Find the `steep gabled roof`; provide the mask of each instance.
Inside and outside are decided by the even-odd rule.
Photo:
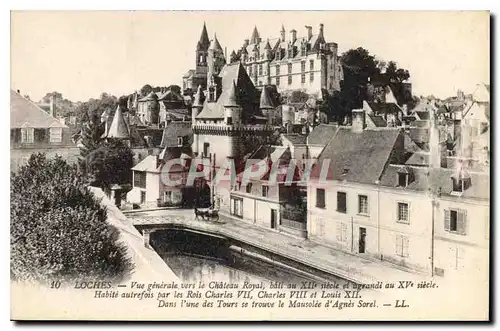
[[[328,143],[319,157],[317,164],[311,172],[311,178],[319,178],[323,166],[328,168],[326,180],[346,180],[352,182],[371,184],[375,184],[380,178],[386,165],[390,160],[391,153],[400,134],[400,129],[369,130],[365,130],[361,132],[354,132],[350,127],[341,127],[333,139]]]
[[[163,134],[160,146],[161,148],[170,147],[178,147],[178,137],[182,137],[184,139],[184,143],[191,145],[193,139],[193,135],[191,122],[179,121],[173,121],[166,126],[163,131]]]
[[[18,93],[12,90],[10,92],[10,125],[11,129],[16,128],[30,127],[31,128],[67,128],[67,126],[63,124],[57,119],[49,114],[32,102],[23,97]]]
[[[321,145],[325,146],[335,135],[339,128],[340,127],[329,124],[320,124],[314,128],[307,138],[307,145]]]
[[[273,102],[272,102],[268,92],[267,91],[266,87],[264,86],[262,89],[261,95],[260,98],[260,109],[271,109],[276,108],[273,106]]]
[[[258,108],[259,96],[254,86],[242,64],[239,61],[234,63],[225,65],[219,75],[222,81],[222,92],[221,94],[215,103],[205,101],[203,109],[197,117],[200,119],[220,119],[224,117],[224,105],[227,104],[232,84],[235,82],[236,92],[238,96],[238,103],[243,109],[243,116],[262,115],[262,114]]]

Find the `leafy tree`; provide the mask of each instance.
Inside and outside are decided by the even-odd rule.
[[[145,96],[149,94],[152,90],[153,92],[153,87],[151,85],[147,84],[143,86],[140,90],[140,92],[141,96]]]
[[[80,150],[80,154],[84,157],[88,156],[91,152],[95,150],[101,146],[103,141],[101,137],[104,132],[104,128],[98,115],[97,110],[91,113],[90,118],[82,125],[81,130],[81,140],[82,146]]]
[[[351,110],[362,106],[362,101],[367,99],[367,86],[369,78],[379,73],[380,71],[375,60],[375,57],[369,53],[369,51],[361,47],[349,50],[341,55],[341,62],[343,66],[344,74],[344,79],[341,98],[344,100],[344,107],[346,107],[346,113],[350,113]]]
[[[11,173],[11,207],[10,211],[11,225],[11,277],[18,280],[28,280],[40,282],[49,282],[53,280],[71,280],[81,278],[92,278],[118,280],[127,275],[133,268],[125,246],[118,241],[119,234],[116,228],[106,222],[107,213],[88,189],[82,176],[74,165],[70,165],[60,157],[49,159],[43,154],[33,154],[27,164],[19,169],[17,174]]]
[[[103,142],[102,145],[88,154],[85,159],[85,166],[86,172],[90,179],[92,185],[100,187],[106,190],[110,188],[112,184],[131,184],[132,176],[131,169],[133,166],[133,154],[130,148],[125,144],[118,140]]]

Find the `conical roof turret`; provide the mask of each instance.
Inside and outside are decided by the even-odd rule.
[[[259,33],[256,26],[255,25],[250,41],[251,45],[253,43],[257,43],[259,38],[260,38]]]
[[[274,107],[272,103],[271,99],[267,90],[264,86],[261,93],[260,102],[260,109],[273,109]]]
[[[202,98],[203,98],[201,85],[198,85],[198,88],[196,93],[195,96],[193,104],[192,108],[193,107],[199,107],[199,108],[203,107],[203,102]]]
[[[214,38],[211,43],[210,46],[209,50],[216,51],[220,51],[222,52],[223,50],[217,38],[216,34],[214,34]]]
[[[107,138],[122,139],[128,139],[130,138],[129,129],[120,106],[118,105],[114,116],[107,134],[106,136]]]
[[[236,85],[234,79],[229,90],[229,91],[227,100],[224,106],[225,107],[239,107],[237,98],[236,89]]]

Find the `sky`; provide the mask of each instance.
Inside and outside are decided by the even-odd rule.
[[[131,93],[146,84],[155,86],[182,85],[182,76],[195,66],[195,48],[205,21],[211,40],[215,32],[222,47],[227,47],[227,54],[241,47],[245,38],[250,38],[255,25],[263,39],[279,37],[282,24],[287,32],[295,28],[299,37],[306,34],[305,25],[313,26],[313,34],[317,33],[320,23],[324,23],[324,34],[327,42],[337,42],[340,54],[348,49],[362,47],[367,49],[379,59],[396,61],[398,66],[410,70],[414,95],[433,95],[444,98],[456,94],[457,88],[471,94],[479,82],[489,84],[490,78],[490,18],[488,12],[453,12],[309,11],[107,11],[12,11],[11,16],[11,87],[34,100],[40,100],[47,92],[58,91],[71,101],[83,101],[98,97],[103,92],[119,96]]]

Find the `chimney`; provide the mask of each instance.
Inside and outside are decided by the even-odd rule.
[[[296,30],[292,29],[290,32],[290,42],[293,44],[296,40]]]
[[[363,132],[364,128],[365,130],[366,124],[365,113],[363,109],[353,109],[352,112],[352,128],[351,126],[352,131],[358,133]]]
[[[324,37],[323,34],[324,30],[324,26],[321,22],[319,25],[319,35],[320,37]]]
[[[312,35],[312,27],[310,26],[305,26],[307,34],[306,33],[307,37],[308,42],[311,39]]]
[[[20,94],[20,90],[18,89],[17,88],[17,93]]]
[[[244,42],[244,47],[248,46],[249,44],[249,39],[245,39]]]
[[[52,117],[56,117],[55,106],[55,96],[53,93],[50,97],[50,114]]]

